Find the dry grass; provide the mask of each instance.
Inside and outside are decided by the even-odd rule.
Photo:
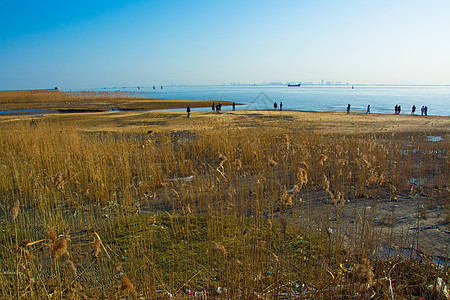
[[[0,228],[1,250],[0,299],[84,298],[205,298],[240,299],[339,298],[394,299],[438,298],[437,285],[449,284],[449,269],[435,264],[435,258],[446,258],[450,212],[448,177],[448,118],[420,119],[414,117],[396,130],[387,130],[388,120],[378,120],[379,133],[374,134],[371,126],[353,127],[359,116],[338,115],[287,112],[276,115],[272,112],[235,112],[229,115],[194,111],[188,120],[183,113],[158,112],[35,117],[36,126],[30,126],[31,117],[2,117],[0,143]],[[132,124],[143,120],[164,121],[168,125]],[[443,142],[427,142],[426,135],[442,135]],[[424,234],[420,228],[438,224],[433,234]],[[380,256],[387,249],[397,250],[396,255],[390,259]],[[418,230],[402,227],[410,220]],[[424,127],[423,120],[433,120],[433,127]],[[403,205],[410,210],[404,216],[399,209]],[[392,214],[380,216],[379,211],[388,211]]]
[[[189,105],[193,108],[198,107],[210,107],[213,101],[193,101],[175,100],[153,99],[145,98],[139,93],[117,91],[113,92],[91,92],[87,91],[73,92],[64,92],[53,90],[33,90],[29,91],[0,91],[0,110],[13,110],[36,109],[52,112],[56,111],[69,113],[86,112],[98,112],[109,111],[113,109],[130,110],[164,109],[185,108]],[[222,105],[231,105],[231,102],[226,101],[222,101]]]

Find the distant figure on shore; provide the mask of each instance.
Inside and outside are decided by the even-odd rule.
[[[280,102],[280,111],[282,111],[282,106],[283,106],[282,102]]]
[[[398,114],[402,113],[401,112],[401,107],[402,106],[398,105]]]
[[[221,109],[221,103],[220,103],[216,105],[216,109],[217,113],[220,113]]]
[[[426,117],[427,115],[427,113],[428,109],[426,105],[424,108],[424,113]]]
[[[211,105],[212,111],[215,111],[215,103],[212,103],[212,107]]]
[[[273,104],[275,110],[277,110],[277,104],[278,103],[274,102],[274,106]]]
[[[189,105],[186,110],[187,112],[187,119],[188,117],[189,119],[190,115],[191,110]]]
[[[394,111],[395,110],[394,114],[397,114],[398,110],[398,105],[395,105]]]
[[[422,106],[421,111],[421,112],[422,117],[424,114],[425,108],[426,107]]]
[[[235,111],[235,102],[233,102],[232,105],[232,110]]]
[[[416,110],[416,106],[414,105],[413,104],[411,111],[411,115],[414,115]]]
[[[367,107],[366,112],[366,114],[370,114],[370,103]]]
[[[349,103],[347,106],[346,113],[349,114],[350,113],[350,109],[351,105]]]

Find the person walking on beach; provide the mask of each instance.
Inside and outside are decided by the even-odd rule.
[[[416,110],[416,106],[414,105],[412,106],[411,115],[414,115]]]
[[[232,105],[232,110],[235,111],[235,102],[233,102]]]
[[[424,115],[427,116],[427,111],[428,109],[426,105],[424,108]]]
[[[402,113],[401,112],[401,107],[402,106],[398,105],[398,114]]]
[[[421,110],[421,114],[423,117],[425,109],[424,106],[422,106]]]
[[[398,112],[398,105],[395,105],[395,109],[394,107],[395,111],[394,115],[395,114],[399,113]]]
[[[346,113],[349,114],[350,113],[350,109],[351,105],[349,103],[347,106]]]
[[[274,106],[273,104],[275,110],[277,110],[277,104],[278,103],[274,102]]]
[[[191,117],[190,116],[190,112],[191,112],[190,106],[188,106],[186,112],[187,110],[187,118]]]
[[[215,111],[215,103],[212,103],[212,107],[211,105],[212,111]]]
[[[366,114],[370,114],[370,103],[367,107],[366,112]]]
[[[282,111],[282,106],[283,106],[282,102],[280,102],[280,111]]]

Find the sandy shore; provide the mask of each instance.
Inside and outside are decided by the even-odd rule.
[[[219,113],[211,111],[197,111],[193,108],[189,120],[185,111],[139,111],[92,113],[75,113],[44,115],[0,116],[0,123],[23,122],[29,122],[32,118],[38,122],[42,119],[49,119],[57,121],[73,122],[80,131],[125,132],[165,132],[187,130],[213,129],[218,131],[225,130],[231,126],[246,129],[258,127],[264,127],[276,129],[303,130],[313,131],[325,134],[331,133],[338,134],[417,132],[433,134],[433,132],[450,132],[450,117],[434,116],[387,115],[377,114],[368,115],[355,113],[348,115],[344,113],[328,112],[272,111],[223,111]]]

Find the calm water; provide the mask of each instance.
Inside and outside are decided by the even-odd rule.
[[[167,86],[162,89],[158,85],[154,91],[152,87],[144,87],[139,90],[145,97],[180,100],[195,100],[234,101],[245,105],[236,107],[236,109],[273,109],[273,102],[283,102],[283,109],[292,110],[321,111],[345,111],[347,104],[351,104],[351,112],[365,112],[367,105],[371,104],[371,113],[393,114],[395,104],[401,105],[403,114],[410,114],[412,105],[417,105],[416,114],[420,114],[420,108],[425,104],[428,108],[428,115],[450,116],[450,86],[355,86],[353,90],[350,86],[305,86],[297,87],[275,86],[185,86],[181,87]],[[125,88],[121,90],[138,91],[138,88]]]

